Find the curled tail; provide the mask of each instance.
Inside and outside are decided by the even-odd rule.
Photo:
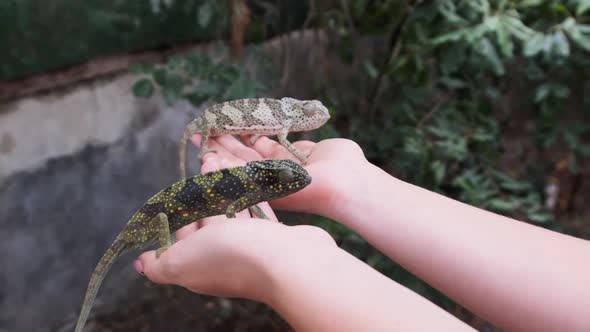
[[[126,242],[119,237],[117,238],[104,254],[98,263],[91,277],[85,296],[82,308],[75,328],[75,332],[82,332],[99,289],[104,278],[117,258],[123,253],[126,248]]]

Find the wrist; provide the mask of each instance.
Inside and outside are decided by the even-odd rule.
[[[336,221],[348,227],[355,221],[360,219],[375,208],[374,203],[382,201],[376,198],[391,197],[390,185],[399,181],[378,167],[367,161],[350,172],[351,176],[347,181],[341,181],[334,183],[331,189],[330,197],[328,206],[319,214]]]
[[[298,286],[290,284],[293,278],[299,279],[316,274],[319,266],[331,260],[330,258],[341,252],[330,235],[322,229],[314,226],[303,225],[299,226],[283,226],[282,231],[276,233],[274,249],[266,254],[262,263],[264,277],[259,284],[260,295],[257,300],[275,308],[285,294],[285,289]]]

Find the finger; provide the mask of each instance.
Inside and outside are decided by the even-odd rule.
[[[299,160],[294,156],[283,146],[277,142],[262,135],[256,142],[253,147],[259,153],[266,159],[291,159],[295,161]],[[316,143],[309,141],[298,141],[293,143],[293,146],[304,154],[309,155],[312,149]]]
[[[263,157],[255,150],[245,145],[239,140],[233,136],[229,135],[223,135],[216,138],[216,142],[223,146],[227,151],[231,153],[236,157],[246,161],[259,160]]]
[[[211,137],[208,142],[208,147],[211,152],[215,152],[221,160],[230,158],[234,159],[236,163],[240,162],[243,164],[244,162],[240,160],[234,154],[229,151],[222,145],[218,141],[219,138],[224,136],[233,137],[230,135],[223,135],[221,136]],[[191,141],[197,146],[200,147],[202,137],[198,134],[196,134],[191,137]],[[207,153],[202,157],[204,157],[211,153]]]
[[[264,202],[257,204],[265,214],[271,221],[278,222],[278,219],[275,214],[274,211],[269,204],[270,203]]]
[[[218,170],[222,167],[221,162],[222,161],[218,158],[220,157],[214,153],[206,153],[202,158],[201,170],[201,174],[203,174]]]
[[[169,284],[174,282],[170,276],[163,267],[162,261],[165,260],[166,251],[158,258],[156,258],[156,250],[153,250],[142,253],[134,263],[134,267],[137,272],[144,275],[153,282],[163,284]]]
[[[183,240],[185,238],[189,235],[198,230],[199,226],[196,222],[193,222],[181,228],[175,233],[175,237],[177,241]]]
[[[293,146],[303,153],[307,155],[311,154],[312,151],[316,144],[315,142],[306,140],[300,140],[302,141],[297,141],[293,143]]]
[[[246,161],[238,157],[228,150],[218,142],[218,137],[210,139],[208,145],[211,150],[215,151],[222,163],[221,167],[225,168],[228,167],[232,167],[241,166],[245,165]]]
[[[191,142],[195,145],[200,148],[201,146],[202,136],[199,134],[194,134],[194,135],[190,137]]]
[[[273,154],[274,154],[278,151],[282,151],[289,152],[277,142],[272,140],[265,136],[261,136],[255,143],[253,147],[257,152],[265,158],[271,158]]]

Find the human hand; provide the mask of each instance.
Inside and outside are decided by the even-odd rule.
[[[247,298],[267,303],[272,293],[272,283],[277,274],[289,268],[284,262],[294,261],[296,256],[307,250],[327,245],[334,248],[334,242],[329,235],[319,228],[308,226],[299,226],[289,227],[279,223],[268,203],[260,203],[260,207],[271,220],[251,219],[248,211],[239,212],[236,219],[228,219],[224,216],[209,217],[186,226],[176,233],[177,242],[156,258],[155,251],[149,251],[142,254],[134,264],[137,271],[157,283],[176,284],[198,293],[211,295]],[[221,168],[236,166],[241,163],[237,160],[220,160],[216,154],[208,154],[204,157],[201,172],[205,173]]]
[[[318,214],[331,217],[333,211],[339,208],[343,204],[342,195],[356,192],[365,185],[362,174],[366,173],[367,169],[372,166],[365,158],[362,150],[355,142],[345,139],[329,139],[316,143],[309,141],[302,141],[294,142],[293,145],[304,154],[309,155],[307,165],[304,166],[312,178],[312,183],[302,190],[288,196],[269,202],[272,206],[281,209]],[[220,159],[230,164],[244,164],[248,161],[266,159],[289,159],[299,162],[288,150],[275,141],[263,136],[258,139],[253,146],[247,146],[244,142],[248,142],[248,137],[243,137],[241,141],[230,135],[224,135],[209,139],[209,149],[216,152]],[[193,135],[192,140],[195,145],[200,146],[201,135]]]

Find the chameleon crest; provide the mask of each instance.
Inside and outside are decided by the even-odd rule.
[[[144,248],[157,242],[159,243],[158,256],[172,244],[171,233],[192,222],[205,217],[224,214],[229,218],[234,218],[237,212],[248,208],[255,217],[269,219],[256,204],[286,196],[302,189],[311,182],[311,177],[301,166],[290,160],[264,160],[249,162],[244,166],[220,170],[182,180],[175,183],[154,195],[141,207],[134,214],[99,261],[91,277],[76,327],[74,332],[82,332],[101,283],[112,265],[118,257],[131,250]]]
[[[214,105],[204,110],[202,114],[187,125],[183,133],[179,148],[179,160],[181,177],[186,178],[186,142],[193,135],[198,133],[202,135],[202,140],[200,152],[201,157],[209,151],[207,144],[209,136],[217,136],[225,134],[240,135],[251,135],[250,140],[252,144],[261,136],[266,135],[271,136],[276,135],[279,143],[286,148],[305,165],[307,161],[307,157],[293,146],[287,139],[288,133],[312,130],[322,126],[330,117],[328,110],[319,100],[300,100],[286,97],[281,99],[261,98],[244,99],[229,101]]]

